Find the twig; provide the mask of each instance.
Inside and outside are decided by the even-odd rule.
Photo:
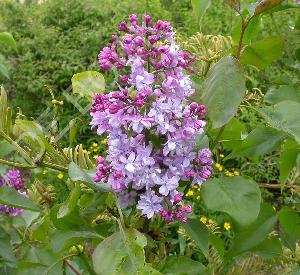
[[[71,260],[65,260],[65,262],[75,274],[80,275],[82,274],[74,267],[70,261]]]

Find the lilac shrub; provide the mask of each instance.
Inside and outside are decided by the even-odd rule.
[[[193,212],[191,206],[183,204],[183,192],[179,192],[179,186],[192,186],[196,184],[201,185],[211,174],[212,164],[211,153],[208,148],[195,151],[196,136],[204,132],[206,107],[190,101],[189,97],[194,93],[190,77],[185,73],[193,71],[191,64],[196,58],[179,49],[174,40],[174,32],[171,23],[159,20],[153,24],[150,15],[144,15],[142,24],[138,26],[138,17],[134,14],[129,16],[129,24],[122,20],[117,34],[112,36],[112,41],[99,54],[99,66],[106,71],[117,70],[119,74],[119,80],[116,84],[118,90],[103,94],[96,94],[90,111],[92,118],[91,126],[97,129],[98,136],[104,133],[108,135],[108,150],[106,159],[99,157],[97,163],[95,182],[102,182],[111,185],[119,200],[120,205],[124,208],[134,204],[148,219],[159,213],[168,223],[177,220],[187,221],[186,214]]]
[[[6,185],[14,189],[19,193],[24,196],[27,196],[26,187],[24,186],[25,178],[22,177],[20,171],[17,169],[11,169],[13,170],[8,170],[6,174],[1,177],[0,175],[0,188],[5,185]],[[17,216],[23,213],[23,209],[17,208],[10,206],[0,204],[0,213],[3,213],[12,216]]]

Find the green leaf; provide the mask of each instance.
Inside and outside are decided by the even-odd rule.
[[[244,95],[245,89],[245,82],[243,73],[238,61],[233,56],[228,56],[218,61],[211,69],[208,74],[208,76],[204,82],[204,89],[202,99],[207,109],[208,116],[212,123],[212,128],[219,128],[229,122],[236,113]]]
[[[253,222],[253,223],[243,230],[236,234],[236,236],[233,241],[230,249],[228,252],[228,257],[230,258],[238,255],[252,249],[264,241],[267,236],[267,234],[271,232],[277,220],[276,214],[274,209],[270,205],[266,204],[262,204],[260,210],[257,220]],[[250,209],[252,208],[247,208],[250,213]]]
[[[256,15],[260,14],[281,4],[284,0],[259,0],[256,5],[255,9],[255,13],[254,14]]]
[[[14,189],[8,186],[4,185],[0,187],[0,203],[5,205],[12,206],[18,208],[26,209],[34,211],[40,211],[39,207],[32,202],[31,200],[24,196],[20,194]]]
[[[182,224],[182,226],[193,240],[194,240],[201,250],[205,256],[206,258],[208,255],[208,231],[206,227],[203,223],[198,220],[194,219],[189,219],[186,224]]]
[[[279,221],[283,232],[282,237],[283,238],[286,245],[293,250],[295,250],[296,243],[300,238],[300,217],[298,213],[294,210],[288,207],[283,207],[279,212]]]
[[[90,239],[103,239],[103,237],[99,234],[87,231],[73,231],[69,230],[65,231],[59,230],[55,230],[54,234],[51,238],[51,243],[53,251],[57,251],[59,252],[72,246],[78,244],[83,241]]]
[[[69,126],[70,130],[69,131],[69,145],[71,148],[75,140],[77,132],[77,127],[78,119],[76,118],[71,120],[70,119]]]
[[[197,261],[195,261],[190,258],[183,256],[171,256],[164,258],[161,264],[160,262],[159,271],[160,271],[164,274],[181,275],[195,275],[204,274],[207,272],[207,268],[201,263]]]
[[[230,155],[226,159],[230,158],[239,157],[255,157],[267,154],[276,148],[285,137],[287,135],[278,131],[268,127],[259,127],[250,132],[249,135],[241,142],[240,146],[236,147]]]
[[[238,226],[246,226],[252,223],[257,217],[259,213],[261,200],[261,194],[258,185],[253,180],[241,177],[224,177],[222,178],[214,178],[207,181],[202,185],[201,192],[201,196],[205,204],[209,210],[224,212],[231,216]]]
[[[113,274],[111,275],[124,274],[136,274],[137,270],[141,269],[144,265],[145,257],[144,252],[144,248],[147,243],[146,237],[135,229],[127,229],[124,233],[124,237],[121,232],[117,232],[113,234],[109,237],[103,240],[96,248],[92,256],[94,269],[97,274],[100,275]]]
[[[15,150],[15,147],[6,141],[4,140],[0,140],[0,157],[2,158],[11,153]]]
[[[282,101],[288,100],[293,101],[300,102],[300,90],[299,86],[295,85],[283,85],[276,88],[271,89],[265,94],[264,98],[264,102],[271,104],[276,104]]]
[[[279,179],[282,187],[285,185],[287,180],[290,173],[296,165],[297,157],[300,153],[300,145],[293,140],[289,139],[287,139],[284,144],[283,146],[283,150],[280,156],[279,163],[279,167],[280,175]]]
[[[71,192],[67,200],[61,205],[57,214],[57,218],[59,219],[69,215],[71,214],[77,205],[77,202],[81,194],[80,184],[76,184],[72,191]]]
[[[104,183],[96,183],[94,182],[92,177],[89,173],[89,171],[85,171],[73,162],[72,161],[69,165],[68,171],[70,179],[75,182],[77,182],[77,181],[85,183],[86,185],[94,190],[99,191],[108,192],[112,191],[111,187],[108,185]]]
[[[15,41],[13,37],[10,33],[6,32],[0,32],[0,43],[3,43],[10,47],[14,50],[17,51],[17,46]]]
[[[94,71],[87,71],[79,73],[73,75],[72,80],[73,93],[77,93],[84,97],[90,98],[96,93],[100,93],[104,91],[105,89],[105,81],[103,75],[98,72]]]
[[[270,65],[273,61],[279,58],[283,52],[284,46],[284,42],[283,38],[279,37],[270,37],[255,42],[250,45],[246,46],[242,53],[241,58],[241,64],[247,64],[255,66],[260,69],[263,69]]]
[[[270,258],[282,255],[282,247],[281,243],[279,239],[275,237],[271,237],[266,239],[262,242],[256,246],[251,249],[251,251],[260,256],[266,258]]]
[[[9,73],[7,67],[4,65],[6,64],[0,63],[0,75],[4,76],[5,78],[10,79]]]
[[[270,126],[276,129],[281,130],[289,134],[295,138],[298,143],[300,143],[300,123],[299,125],[300,117],[300,103],[292,101],[282,101],[275,105],[259,109],[260,114],[264,116],[267,120],[269,122]]]
[[[211,232],[209,234],[209,243],[213,245],[216,249],[221,257],[225,256],[224,255],[225,250],[224,245],[224,241],[217,235]]]
[[[250,21],[244,33],[243,39],[243,43],[245,44],[249,44],[252,41],[253,37],[254,39],[261,29],[262,21],[260,16],[257,16]],[[234,43],[238,45],[239,41],[242,29],[242,22],[240,18],[238,18],[238,19],[234,27],[233,26],[232,36]]]
[[[191,0],[192,7],[195,14],[199,23],[200,27],[201,27],[204,16],[207,10],[210,6],[211,4],[211,0]]]
[[[206,135],[202,133],[203,134],[197,134],[196,139],[196,143],[194,148],[193,149],[194,151],[198,151],[204,148],[208,148],[209,146],[209,141],[207,135]]]

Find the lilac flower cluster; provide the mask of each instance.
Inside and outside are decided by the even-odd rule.
[[[26,187],[24,186],[25,178],[22,178],[22,177],[19,170],[17,169],[11,169],[13,170],[8,170],[6,174],[1,177],[0,175],[0,188],[5,185],[15,189],[17,192],[24,196],[27,196]],[[3,213],[12,216],[17,216],[23,213],[23,209],[13,207],[1,204],[0,205],[0,213]]]
[[[191,206],[184,206],[182,198],[183,194],[178,191],[179,185],[185,185],[202,184],[211,174],[212,163],[210,150],[206,148],[199,151],[194,151],[197,135],[203,133],[205,124],[204,118],[206,113],[205,106],[193,102],[189,102],[189,98],[194,92],[190,78],[184,71],[193,72],[190,64],[195,58],[187,53],[179,50],[175,42],[171,23],[159,20],[153,24],[150,15],[145,15],[142,24],[138,26],[138,18],[134,14],[129,16],[129,23],[121,21],[118,34],[112,36],[112,42],[99,53],[99,64],[102,69],[108,71],[114,68],[119,71],[120,75],[117,85],[118,90],[105,94],[96,94],[90,111],[92,118],[91,126],[97,129],[97,134],[107,133],[109,147],[106,159],[99,157],[97,163],[95,182],[102,182],[110,184],[117,195],[122,207],[136,204],[143,214],[149,218],[156,214],[160,214],[166,221],[173,221],[177,219],[186,222],[186,215],[192,211]]]

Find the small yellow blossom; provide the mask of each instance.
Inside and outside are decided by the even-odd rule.
[[[221,158],[224,158],[224,154],[219,154],[220,159]]]
[[[199,187],[198,183],[197,185],[196,183],[193,187],[194,189],[198,189]]]
[[[48,172],[48,170],[44,169],[46,170],[43,170],[42,174],[43,172],[43,175],[46,175]]]
[[[224,170],[223,169],[223,166],[221,164],[217,163],[215,163],[215,168],[220,171]]]
[[[234,171],[234,174],[235,176],[239,176],[240,174],[238,171]]]
[[[229,177],[231,177],[235,175],[233,173],[229,171],[225,171],[225,175]]]
[[[98,144],[94,142],[92,143],[92,147],[96,148],[97,146],[98,148]]]
[[[206,218],[208,217],[202,216],[200,219],[201,222],[205,224],[206,224],[208,219]]]
[[[190,188],[186,194],[186,197],[192,197],[194,195],[194,191],[191,189]]]
[[[196,200],[200,200],[201,198],[199,194],[196,198]]]
[[[208,222],[209,224],[213,224],[215,222],[211,219],[209,219]]]
[[[228,231],[230,230],[231,226],[232,225],[228,222],[225,222],[224,225],[224,229]]]
[[[103,139],[101,142],[101,144],[106,145],[107,143],[107,139]]]
[[[58,180],[59,178],[61,181],[64,177],[64,174],[60,173],[57,175]]]
[[[97,155],[94,155],[93,158],[96,159],[100,156]]]

